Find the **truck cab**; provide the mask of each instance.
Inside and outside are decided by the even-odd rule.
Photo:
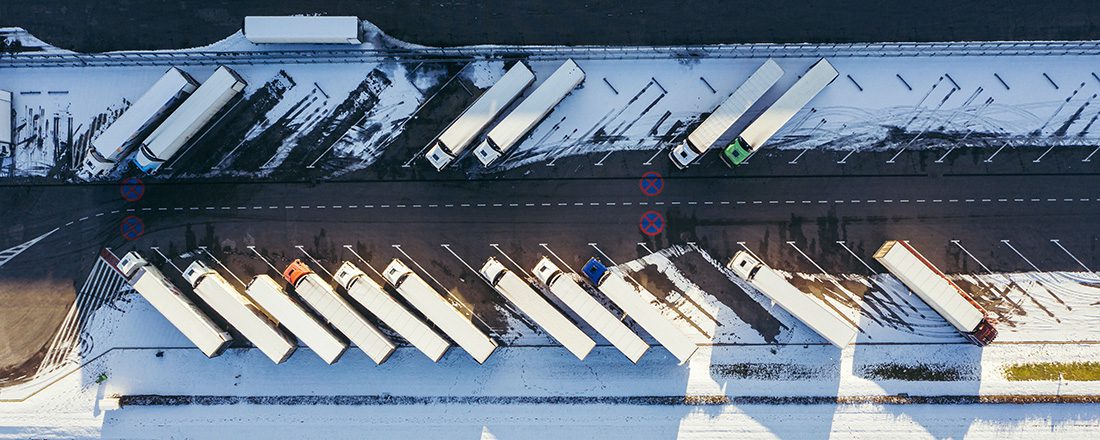
[[[283,278],[288,281],[292,285],[296,285],[300,278],[313,272],[306,264],[299,259],[295,259],[283,272]]]
[[[426,156],[427,160],[440,172],[456,158],[445,150],[442,142],[437,141],[434,145],[428,152]]]
[[[131,251],[124,256],[118,263],[117,268],[126,278],[131,278],[138,269],[149,264],[142,256],[135,252]]]
[[[480,273],[489,281],[490,285],[496,286],[499,281],[509,270],[493,257],[490,257],[487,261],[485,265],[481,268]]]
[[[198,286],[199,283],[206,275],[217,273],[200,261],[193,261],[184,271],[183,276],[185,280],[193,286]]]
[[[587,278],[591,281],[593,285],[598,286],[602,280],[608,269],[601,261],[594,257],[593,257],[583,266],[582,271]]]
[[[558,277],[563,274],[560,268],[553,263],[548,257],[542,257],[535,267],[534,274],[541,282],[550,287]]]
[[[750,156],[754,149],[742,137],[738,137],[735,141],[729,144],[722,152],[722,158],[725,163],[732,168],[741,164]]]
[[[727,267],[734,271],[736,275],[746,280],[751,281],[754,276],[761,266],[760,260],[759,261],[746,251],[742,250],[737,252]]]
[[[685,169],[692,163],[702,155],[686,140],[673,148],[669,155],[670,158],[675,166],[680,169]]]
[[[384,270],[384,276],[386,280],[396,287],[400,285],[406,277],[413,272],[401,261],[395,258]]]
[[[963,333],[963,336],[970,342],[979,346],[984,346],[988,345],[997,337],[998,333],[997,329],[995,327],[995,323],[991,318],[985,317],[971,333]]]

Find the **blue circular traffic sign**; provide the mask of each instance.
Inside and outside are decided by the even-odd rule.
[[[143,197],[145,191],[145,187],[142,181],[135,177],[130,177],[121,181],[120,193],[123,199],[129,202],[135,202],[139,200]]]
[[[663,191],[664,185],[664,181],[661,175],[655,172],[646,172],[639,181],[639,187],[644,195],[652,197],[658,195]]]
[[[646,236],[655,236],[660,234],[663,230],[665,226],[665,220],[661,214],[655,211],[648,211],[643,214],[639,222],[640,229]]]
[[[142,219],[136,216],[131,215],[124,218],[120,225],[120,232],[123,238],[129,241],[135,240],[144,234],[144,224]]]

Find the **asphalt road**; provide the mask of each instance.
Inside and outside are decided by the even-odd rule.
[[[740,0],[697,0],[672,3],[656,1],[523,1],[492,0],[469,2],[317,0],[306,3],[282,0],[198,1],[97,0],[75,3],[62,0],[17,0],[0,3],[0,26],[19,26],[60,47],[86,52],[133,49],[169,49],[211,44],[238,30],[245,15],[278,15],[300,13],[322,13],[332,15],[359,15],[397,38],[426,45],[445,46],[480,44],[545,44],[672,45],[753,42],[834,42],[1023,40],[1095,39],[1100,21],[1100,7],[1094,1],[1070,0],[1051,3],[999,0],[976,3],[947,0],[904,1],[834,0],[772,4]]]

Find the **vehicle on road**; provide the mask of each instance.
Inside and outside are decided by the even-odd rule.
[[[260,274],[250,281],[246,287],[246,294],[275,320],[308,347],[328,364],[333,364],[341,357],[348,347],[347,343],[339,338],[336,334],[288,294],[279,283],[266,274]]]
[[[399,302],[384,291],[381,286],[350,262],[345,262],[334,274],[335,281],[346,289],[349,295],[380,321],[395,331],[432,360],[436,362],[444,355],[450,346],[450,342],[436,332],[424,322],[408,310]]]
[[[396,348],[396,344],[363,316],[346,300],[331,288],[332,287],[300,260],[295,260],[283,271],[283,277],[293,286],[295,291],[312,309],[365,353],[377,364],[385,362]]]
[[[481,365],[497,349],[497,343],[474,325],[471,319],[456,309],[454,305],[442,296],[417,274],[398,259],[394,259],[383,271],[383,275],[402,297],[469,354]]]
[[[497,82],[480,96],[432,142],[426,158],[437,170],[441,170],[455,160],[474,140],[481,132],[521,95],[524,90],[534,81],[535,77],[529,68],[521,61],[517,61]]]
[[[889,240],[873,256],[904,284],[941,315],[963,335],[971,343],[981,346],[989,345],[997,336],[996,321],[989,317],[986,310],[906,241],[898,240]]]
[[[194,261],[184,271],[183,276],[191,285],[198,296],[211,308],[276,364],[283,362],[293,354],[297,346],[286,333],[280,330],[277,323],[249,298],[244,295],[226,281],[222,276],[199,261]]]
[[[244,21],[243,34],[246,39],[253,43],[261,44],[272,43],[295,44],[363,44],[363,34],[358,17],[354,16],[247,16]]]
[[[489,166],[512,149],[533,129],[571,92],[585,79],[585,73],[572,59],[568,59],[513,110],[490,131],[483,142],[474,151],[475,155],[484,166]]]
[[[618,318],[604,307],[575,280],[568,274],[564,272],[547,257],[542,257],[534,268],[534,274],[543,284],[547,286],[549,291],[619,350],[632,362],[636,363],[649,348],[648,344],[632,331]]]
[[[0,89],[0,157],[4,157],[13,153],[14,141],[13,137],[14,117],[14,113],[12,101],[12,92]]]
[[[216,324],[157,269],[136,252],[129,252],[119,262],[117,267],[127,280],[128,284],[160,312],[163,316],[208,357],[219,356],[232,341],[232,336]]]
[[[582,331],[568,318],[529,284],[494,258],[490,257],[479,271],[494,289],[546,331],[580,360],[584,359],[595,346],[595,342]]]
[[[736,274],[785,310],[793,315],[835,346],[843,348],[853,341],[858,331],[854,323],[837,310],[808,294],[799,290],[784,277],[746,251],[742,250],[737,252],[726,266]]]
[[[110,173],[125,156],[130,153],[131,149],[141,136],[158,124],[198,87],[198,83],[188,74],[174,67],[165,73],[140,97],[116,119],[93,141],[88,149],[82,168],[77,175],[84,179],[96,178]]]
[[[617,270],[607,267],[596,258],[591,258],[581,270],[592,283],[629,317],[663,346],[683,364],[697,351],[698,346],[669,319],[665,317],[651,301],[657,299],[643,287],[637,286],[628,281]]]
[[[758,101],[778,80],[783,74],[782,70],[774,60],[768,59],[742,84],[701,123],[688,136],[685,141],[673,148],[669,155],[674,165],[683,170],[700,157],[718,141],[720,137]]]
[[[169,159],[174,155],[220,112],[224,109],[227,104],[244,90],[246,83],[237,73],[225,66],[221,66],[204,82],[143,141],[133,160],[135,165],[145,173],[154,174]]]
[[[785,92],[758,117],[744,129],[736,139],[724,149],[721,156],[727,165],[733,167],[741,164],[757,149],[761,147],[806,105],[839,75],[836,70],[826,59],[820,59],[790,88]]]

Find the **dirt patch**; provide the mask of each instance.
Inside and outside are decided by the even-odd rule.
[[[711,375],[739,379],[782,380],[811,380],[820,378],[824,375],[822,369],[801,365],[796,365],[773,363],[738,363],[734,364],[715,364],[710,367]]]
[[[892,363],[866,365],[859,369],[857,373],[861,377],[873,380],[931,381],[936,382],[945,382],[975,379],[975,372],[952,366],[940,364],[916,364],[912,365]]]
[[[1004,373],[1006,378],[1011,381],[1061,380],[1078,381],[1100,381],[1100,362],[1077,362],[1063,363],[1046,362],[1042,363],[1018,364],[1009,366]]]

